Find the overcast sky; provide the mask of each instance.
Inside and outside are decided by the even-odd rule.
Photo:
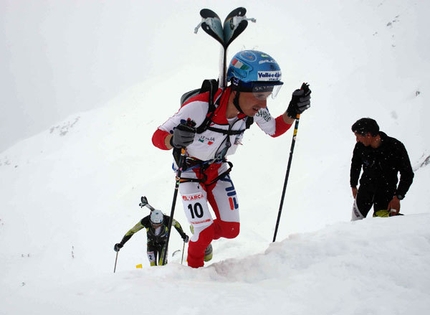
[[[189,29],[189,35],[193,35],[193,29],[199,22],[198,12],[201,8],[201,2],[195,4],[195,10],[189,10],[194,4],[185,7],[177,1],[165,1],[164,11],[160,12],[159,7],[150,6],[147,1],[55,0],[0,0],[0,153],[19,141],[49,128],[72,114],[101,106],[121,92],[148,77],[155,71],[166,71],[169,65],[162,57],[171,46],[163,40],[166,24],[172,24],[172,19],[177,19],[179,23],[188,23],[181,29]],[[194,19],[185,19],[182,10],[192,11]],[[183,62],[184,54],[179,54],[178,62]],[[169,37],[173,42],[178,39]]]
[[[273,56],[281,67],[285,84],[276,99],[268,101],[271,112],[276,117],[286,109],[292,93],[305,80],[311,84],[313,106],[302,115],[297,135],[291,129],[284,135],[271,139],[254,124],[245,134],[240,149],[228,159],[234,164],[231,174],[240,205],[241,233],[236,239],[220,239],[213,242],[214,257],[205,267],[197,270],[186,267],[186,255],[169,256],[169,264],[161,268],[149,267],[145,249],[146,232],[138,232],[117,255],[112,248],[132,226],[150,211],[137,205],[144,194],[153,206],[167,213],[171,212],[174,178],[171,153],[153,147],[151,137],[158,125],[175,112],[181,94],[212,74],[200,69],[211,63],[217,70],[218,44],[206,34],[193,35],[200,9],[208,3],[201,0],[183,0],[168,13],[161,1],[135,0],[157,6],[159,10],[117,6],[76,5],[50,8],[44,0],[32,0],[44,4],[44,10],[28,5],[8,8],[8,55],[9,78],[14,84],[0,85],[29,113],[45,123],[50,113],[67,107],[73,112],[100,104],[105,107],[89,112],[77,113],[62,121],[50,118],[61,127],[19,143],[0,155],[0,314],[87,315],[149,314],[214,315],[224,314],[355,315],[428,315],[430,307],[430,167],[429,80],[430,66],[430,1],[404,0],[246,0],[247,16],[258,18],[230,47],[230,56],[242,47],[257,47]],[[363,115],[375,118],[382,130],[405,144],[415,170],[414,182],[401,204],[403,216],[395,218],[369,218],[350,223],[353,199],[349,185],[349,169],[355,138],[350,126]],[[293,134],[296,141],[276,242],[272,242]],[[215,0],[209,7],[224,17],[239,2]],[[178,195],[174,216],[188,234],[188,224]],[[187,247],[174,231],[169,246],[170,253]],[[120,89],[133,85],[135,80],[140,82],[117,97]],[[160,18],[155,24],[151,13]]]
[[[139,83],[168,79],[185,68],[191,68],[196,75],[180,79],[181,91],[191,90],[201,83],[202,78],[218,76],[218,59],[219,51],[208,36],[198,33],[198,42],[193,30],[201,20],[198,13],[203,7],[213,8],[223,18],[233,8],[244,5],[243,0],[162,0],[153,5],[143,0],[0,0],[0,153],[19,141],[57,125],[71,115],[105,105],[121,93]],[[341,5],[342,1],[317,2],[297,7],[297,0],[247,0],[248,17],[257,17],[257,24],[250,26],[253,30],[242,35],[243,42],[260,45],[244,47],[234,43],[230,48],[231,52],[245,48],[256,49],[260,48],[272,52],[285,68],[285,86],[296,86],[302,75],[312,81],[317,73],[327,73],[327,77],[336,81],[340,88],[349,88],[351,83],[343,78],[351,69],[352,64],[367,64],[367,52],[382,56],[375,65],[373,76],[377,83],[362,90],[351,90],[352,98],[378,103],[377,96],[368,94],[375,89],[387,91],[386,77],[396,76],[399,87],[410,85],[411,91],[420,87],[411,74],[417,71],[427,72],[426,54],[419,55],[427,41],[426,35],[414,33],[404,37],[405,44],[415,48],[415,54],[407,57],[408,62],[385,68],[384,72],[379,71],[382,64],[389,63],[392,49],[401,44],[393,31],[397,30],[416,4],[399,1],[385,11],[381,10],[386,0],[374,7],[371,0],[357,2],[363,4],[363,14],[375,24],[360,25],[360,30],[373,35],[362,42],[358,41],[342,46],[335,45],[341,36],[357,36],[359,19],[348,6]],[[297,63],[302,57],[304,50],[317,50],[320,55],[324,55],[323,63]],[[307,32],[296,25],[313,23],[316,15],[321,25],[329,25],[327,31],[320,28]],[[150,108],[163,105],[170,106],[163,98],[171,88],[168,84],[156,104],[144,104]],[[383,46],[377,36],[390,36],[391,46]],[[264,15],[257,13],[269,8],[283,8]],[[330,5],[340,9],[339,15],[330,15]],[[414,19],[418,29],[424,29],[423,19]],[[337,26],[331,27],[334,20],[341,24],[345,32]],[[300,38],[300,44],[292,39],[293,33]],[[385,102],[385,93],[380,93],[381,102]],[[343,63],[343,67],[335,67],[334,63]],[[285,21],[286,26],[279,26],[279,21]],[[341,73],[334,73],[333,69],[341,69]],[[347,21],[342,20],[342,16],[349,16]],[[284,12],[289,12],[287,20]],[[205,47],[196,46],[196,42]]]

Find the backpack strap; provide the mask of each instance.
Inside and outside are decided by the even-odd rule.
[[[215,111],[216,107],[214,100],[215,94],[218,89],[218,81],[214,79],[205,79],[202,84],[200,91],[203,92],[209,91],[208,108],[208,112],[205,119],[200,126],[196,129],[198,134],[203,133],[207,128],[208,130],[211,120],[211,119]]]
[[[211,121],[217,106],[215,102],[215,95],[218,89],[218,80],[214,79],[205,79],[202,83],[201,88],[192,90],[182,95],[181,100],[181,105],[186,101],[193,96],[197,95],[202,93],[209,92],[208,103],[208,111],[204,120],[201,125],[196,128],[196,132],[199,134],[203,133],[207,129],[217,132],[230,135],[240,134],[245,130],[228,131],[216,128],[210,126]],[[253,117],[247,117],[246,122],[246,129],[249,129],[253,122]]]

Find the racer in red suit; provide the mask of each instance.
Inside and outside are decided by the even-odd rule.
[[[238,198],[230,174],[232,164],[227,160],[227,156],[233,154],[241,143],[245,131],[253,120],[264,132],[273,137],[280,136],[290,128],[295,118],[310,106],[310,91],[307,84],[303,84],[301,89],[296,90],[286,112],[276,118],[271,115],[267,107],[267,99],[270,95],[275,96],[282,84],[280,67],[272,57],[262,52],[250,50],[240,52],[233,57],[227,72],[227,80],[231,83],[225,90],[220,89],[215,93],[214,102],[217,106],[210,120],[209,127],[199,130],[208,113],[209,101],[209,92],[199,94],[183,104],[181,108],[155,131],[152,138],[153,144],[163,150],[186,148],[186,160],[183,166],[179,188],[185,213],[194,231],[189,243],[187,260],[190,267],[198,268],[203,266],[205,261],[212,257],[211,242],[221,237],[234,239],[239,233],[240,227]],[[210,213],[208,202],[215,215],[214,219]],[[177,169],[178,157],[174,164]]]

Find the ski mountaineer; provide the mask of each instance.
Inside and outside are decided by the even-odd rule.
[[[193,233],[189,243],[187,261],[189,266],[195,268],[204,266],[204,262],[212,257],[212,241],[221,237],[231,239],[238,236],[240,227],[238,200],[230,173],[233,164],[227,160],[227,156],[233,154],[241,143],[245,131],[253,120],[266,134],[275,137],[284,134],[291,126],[297,116],[310,107],[310,91],[307,84],[303,84],[301,89],[296,90],[286,112],[274,119],[267,108],[267,100],[269,96],[275,97],[283,83],[281,79],[281,70],[277,62],[269,55],[263,52],[252,50],[246,50],[238,53],[233,57],[227,70],[227,80],[230,84],[224,89],[218,89],[214,97],[214,102],[217,106],[210,120],[210,124],[200,133],[196,133],[197,127],[201,125],[208,113],[209,93],[203,93],[193,97],[183,104],[180,109],[154,132],[152,139],[154,145],[164,151],[174,148],[174,152],[186,147],[184,166],[183,164],[179,188],[186,216],[192,227]],[[215,218],[210,214],[208,202],[215,214]],[[178,168],[178,158],[175,158],[174,169]]]
[[[388,136],[384,132],[380,131],[377,123],[374,119],[368,118],[361,118],[353,124],[351,128],[356,138],[357,142],[353,151],[350,172],[350,184],[354,199],[352,215],[352,221],[360,220],[366,217],[372,206],[374,210],[373,217],[385,217],[398,215],[400,210],[400,202],[405,196],[413,181],[414,175],[406,148],[399,140]],[[360,180],[360,185],[357,190],[357,186],[361,170],[363,170]],[[400,172],[400,181],[398,181],[398,175]]]
[[[153,210],[150,215],[147,216],[142,219],[132,228],[126,233],[120,243],[114,244],[114,249],[117,253],[131,237],[137,232],[145,228],[147,232],[147,256],[151,267],[152,266],[163,265],[167,264],[167,261],[163,261],[164,253],[166,247],[166,243],[168,228],[167,228],[170,218],[169,216],[165,215],[159,210]],[[172,224],[181,236],[184,242],[188,242],[189,237],[183,230],[179,222],[173,219]]]

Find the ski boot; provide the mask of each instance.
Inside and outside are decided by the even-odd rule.
[[[209,244],[205,250],[204,261],[206,262],[210,261],[213,257],[213,248],[211,244]]]
[[[402,216],[404,215],[400,213],[396,213],[396,211],[394,210],[389,211],[387,210],[379,210],[375,212],[374,211],[373,217],[385,217],[400,216],[398,215]]]

